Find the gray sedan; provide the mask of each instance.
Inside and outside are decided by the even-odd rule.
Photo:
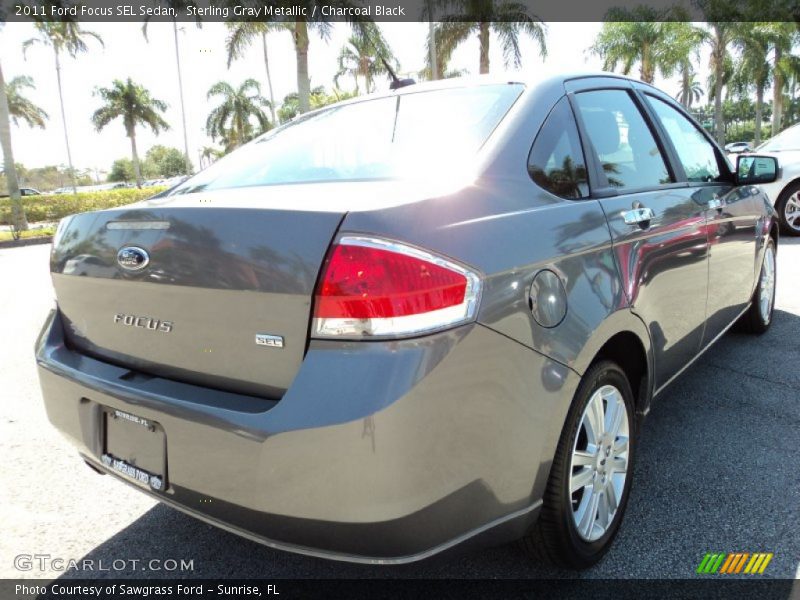
[[[480,80],[413,85],[310,112],[246,145],[166,193],[135,205],[74,216],[59,223],[50,265],[58,301],[37,342],[36,354],[47,413],[92,469],[119,477],[170,506],[272,547],[341,560],[394,564],[422,559],[463,542],[487,543],[518,538],[531,554],[571,568],[585,568],[602,558],[618,531],[629,495],[640,423],[663,390],[733,325],[761,334],[772,322],[778,228],[772,208],[758,185],[776,179],[776,159],[752,154],[738,158],[736,167],[678,103],[650,85],[608,74],[586,74],[527,82]]]

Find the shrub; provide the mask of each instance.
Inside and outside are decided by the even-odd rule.
[[[136,202],[150,197],[164,190],[164,187],[152,187],[142,189],[130,188],[73,194],[31,196],[23,197],[23,203],[28,221],[33,223],[42,221],[55,222],[66,216],[78,213],[116,207]],[[0,224],[6,225],[10,224],[11,210],[9,198],[1,198],[0,203]]]

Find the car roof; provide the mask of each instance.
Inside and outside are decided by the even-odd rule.
[[[648,87],[660,93],[664,93],[654,86],[637,79],[614,73],[602,71],[585,71],[565,72],[549,71],[545,69],[540,69],[532,74],[511,73],[456,77],[432,81],[425,81],[404,86],[395,90],[388,89],[352,98],[321,107],[296,116],[288,123],[306,118],[334,107],[344,106],[377,99],[417,93],[427,91],[465,88],[487,85],[518,84],[530,89],[551,86],[562,85],[567,81],[586,78],[600,78],[604,77],[629,81]],[[263,136],[269,136],[271,132],[267,132]]]
[[[562,84],[567,81],[579,79],[604,77],[622,80],[630,81],[658,89],[651,85],[634,78],[614,73],[602,71],[587,71],[557,72],[542,69],[530,74],[513,73],[469,76],[451,78],[433,81],[420,82],[397,89],[380,92],[359,98],[401,95],[423,91],[441,89],[452,89],[484,85],[501,84],[521,84],[532,88],[555,84]]]

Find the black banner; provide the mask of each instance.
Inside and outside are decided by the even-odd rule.
[[[101,0],[0,0],[0,18],[9,22],[77,20],[91,22],[195,21],[202,22],[241,21],[346,21],[371,20],[379,22],[460,21],[518,21],[521,15],[546,22],[564,22],[618,20],[660,21],[665,20],[700,21],[800,21],[800,0],[519,0],[514,2],[488,1],[482,3],[454,2],[446,3],[435,0],[136,0],[112,2]]]
[[[707,579],[679,580],[603,580],[575,579],[547,580],[427,580],[412,579],[306,580],[263,579],[255,580],[161,580],[63,579],[41,583],[34,580],[0,580],[0,596],[3,600],[36,598],[60,600],[182,598],[186,600],[276,598],[281,600],[350,599],[366,598],[377,599],[396,598],[414,600],[429,598],[462,600],[470,598],[524,599],[542,597],[564,600],[600,600],[606,598],[644,598],[763,599],[800,599],[800,581],[759,579],[723,579],[713,576]]]

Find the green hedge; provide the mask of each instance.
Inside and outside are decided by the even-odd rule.
[[[130,188],[72,194],[47,195],[23,197],[23,203],[28,221],[32,223],[45,221],[54,222],[68,215],[120,206],[133,203],[150,197],[164,190],[164,187],[151,187],[142,189]],[[10,224],[11,212],[10,198],[0,198],[0,224],[6,225]]]

